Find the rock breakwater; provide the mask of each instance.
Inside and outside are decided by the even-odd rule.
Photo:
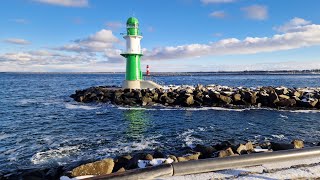
[[[73,98],[76,102],[90,103],[94,102],[105,103],[110,103],[122,106],[144,106],[161,105],[175,107],[228,107],[232,108],[253,107],[285,108],[308,109],[320,109],[320,88],[302,88],[274,87],[270,86],[266,87],[254,87],[249,88],[241,87],[234,87],[215,85],[209,85],[205,86],[201,85],[195,86],[179,86],[162,89],[124,89],[113,87],[102,86],[96,87],[92,87],[82,90],[78,90],[69,97]]]

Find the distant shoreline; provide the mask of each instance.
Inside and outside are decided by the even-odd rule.
[[[207,75],[311,75],[315,74],[316,75],[320,74],[320,69],[317,69],[313,70],[289,70],[269,71],[213,71],[187,72],[151,72],[151,76],[187,76],[192,75],[196,76]],[[0,72],[0,74],[125,74],[125,72]]]

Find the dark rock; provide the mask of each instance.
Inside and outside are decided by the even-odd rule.
[[[141,153],[134,155],[129,161],[126,167],[124,168],[127,169],[133,169],[138,168],[138,160],[143,160],[141,159],[145,158],[145,154]]]
[[[292,144],[288,144],[280,143],[270,142],[271,146],[271,148],[273,151],[284,150],[294,149],[294,145]]]
[[[126,156],[121,156],[114,159],[114,163],[115,163],[113,170],[113,172],[118,172],[121,168],[125,169],[125,166],[126,168],[129,162],[132,158],[130,155],[124,155]]]
[[[51,179],[53,180],[58,179],[62,176],[63,172],[63,166],[58,166],[60,167],[52,168],[48,171],[47,172],[45,176],[47,180]]]
[[[296,105],[296,100],[294,99],[280,99],[279,102],[275,103],[279,106],[286,107],[292,107]]]
[[[280,88],[275,88],[275,92],[279,95],[285,95],[289,94],[289,92],[287,88],[285,87],[278,87]]]
[[[219,151],[219,150],[223,150],[233,146],[236,146],[234,142],[230,141],[222,141],[222,142],[215,145],[214,148]]]
[[[307,98],[300,100],[302,101],[297,101],[298,105],[301,107],[309,108],[313,108],[317,105],[318,101],[318,99],[311,98],[305,99]]]
[[[41,180],[45,179],[46,175],[46,172],[49,170],[47,169],[35,169],[31,170],[28,170],[24,172],[21,174],[19,179],[28,180]]]
[[[275,103],[279,102],[279,100],[278,96],[275,92],[271,92],[268,97],[270,98],[268,98],[269,102],[269,106],[273,107]]]
[[[216,150],[216,149],[211,146],[207,146],[201,145],[198,144],[194,149],[196,151],[201,153],[202,154],[198,157],[201,159],[207,158],[211,158],[213,154]]]
[[[161,151],[157,150],[155,150],[153,154],[153,158],[165,158],[165,156]]]

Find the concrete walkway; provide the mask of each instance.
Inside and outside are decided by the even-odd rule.
[[[268,163],[257,166],[248,167],[244,168],[238,168],[213,172],[197,174],[181,176],[174,176],[166,178],[158,178],[158,180],[196,180],[219,179],[261,179],[265,180],[282,179],[305,179],[305,178],[309,179],[320,178],[320,157],[316,157],[314,158],[310,158],[299,160],[286,161],[279,163]]]

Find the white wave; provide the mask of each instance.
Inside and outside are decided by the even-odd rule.
[[[78,109],[91,110],[98,109],[101,107],[92,106],[80,105],[76,105],[67,103],[66,105],[65,103],[65,107],[68,109]]]
[[[201,127],[198,127],[199,131],[205,131],[205,128]]]
[[[152,137],[139,140],[141,141],[127,142],[129,143],[117,142],[119,143],[113,146],[115,147],[110,148],[106,148],[98,150],[98,153],[106,154],[104,153],[113,154],[120,154],[129,153],[133,151],[139,151],[147,149],[155,149],[155,146],[159,144],[161,144],[155,139],[161,136],[155,136],[157,137]]]
[[[118,107],[119,110],[155,110],[153,109],[149,109],[141,107]]]
[[[42,152],[38,152],[31,157],[31,162],[34,164],[41,164],[51,162],[58,161],[62,159],[66,158],[71,155],[74,154],[80,150],[79,148],[80,146],[78,145],[76,146],[71,146],[63,147],[56,149],[51,149],[47,151]]]
[[[210,110],[221,111],[229,111],[240,112],[254,110],[276,111],[299,113],[320,113],[320,110],[288,110],[284,109],[280,110],[271,108],[261,107],[262,108],[255,107],[241,108],[237,109],[221,107],[167,107],[161,108],[164,106],[160,106],[160,108],[158,107],[146,107],[148,108],[142,107],[117,107],[118,109],[123,110],[138,110],[155,111],[159,110],[160,111],[206,111]],[[281,118],[288,118],[288,117],[284,115],[280,115]]]
[[[80,180],[89,178],[96,177],[93,175],[87,175],[83,176],[79,176],[72,178],[67,177],[69,176],[62,176],[61,175],[60,180]]]
[[[179,139],[184,139],[184,141],[186,145],[187,146],[191,148],[194,148],[196,143],[198,143],[202,142],[202,140],[191,136],[193,135],[191,134],[194,134],[194,130],[192,129],[188,129],[188,130],[184,132],[179,135]]]
[[[289,112],[298,113],[320,113],[320,110],[289,110]]]
[[[18,101],[18,105],[26,105],[36,103],[37,101],[33,99],[20,99],[22,100]]]
[[[283,134],[278,134],[280,135],[270,135],[274,138],[276,138],[280,140],[287,139]]]
[[[11,137],[11,135],[7,134],[0,134],[0,140],[1,140]]]
[[[248,122],[249,125],[255,126],[255,124]]]
[[[287,119],[288,119],[288,116],[280,114],[279,116],[282,118]]]

